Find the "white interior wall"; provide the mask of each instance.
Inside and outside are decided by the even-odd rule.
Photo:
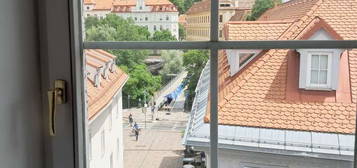
[[[40,87],[40,68],[38,46],[36,13],[35,10],[36,0],[0,0],[0,83],[0,168],[42,168],[44,159],[42,134],[43,130],[42,124],[41,98]]]

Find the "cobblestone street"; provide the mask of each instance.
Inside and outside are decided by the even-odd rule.
[[[133,109],[125,110],[123,119],[124,127],[124,168],[182,168],[182,162],[184,146],[182,144],[182,137],[185,129],[189,114],[190,113],[183,112],[184,97],[182,93],[178,98],[174,105],[174,107],[168,115],[166,111],[158,111],[157,113],[158,121],[152,119],[152,115],[150,110],[148,110],[145,118],[145,113],[143,113],[141,109]],[[130,128],[128,128],[128,117],[131,113],[135,122],[137,122],[141,129],[138,141],[135,141],[135,137]]]

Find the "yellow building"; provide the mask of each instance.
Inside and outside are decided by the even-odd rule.
[[[190,9],[186,13],[186,21],[187,23],[185,27],[186,31],[186,41],[204,41],[209,40],[210,36],[210,10],[211,0],[202,0],[202,1],[194,3]],[[219,10],[219,37],[222,41],[224,38],[222,29],[224,24],[230,20],[239,21],[244,19],[247,13],[249,13],[255,1],[256,0],[220,0],[219,5],[220,3]]]

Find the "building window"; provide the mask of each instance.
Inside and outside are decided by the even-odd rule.
[[[145,17],[145,21],[148,21],[148,17]]]
[[[219,30],[219,37],[222,37],[223,35],[222,30]]]
[[[137,17],[135,17],[134,20],[137,21]]]
[[[163,28],[162,24],[161,26],[160,24],[160,30],[164,29]]]
[[[307,86],[313,88],[329,88],[331,79],[329,73],[330,75],[331,65],[331,58],[332,54],[330,53],[310,53],[308,57],[308,70],[307,77],[308,75],[307,82]]]
[[[166,16],[166,20],[168,21],[169,20],[169,16]]]
[[[219,15],[219,22],[223,22],[223,15]]]
[[[91,7],[87,6],[87,10],[91,9],[89,8]]]
[[[109,129],[111,132],[112,128],[112,112],[110,112],[109,115]]]
[[[119,143],[119,138],[117,138],[117,156],[119,161],[120,159],[120,143],[119,145],[120,141]]]
[[[110,157],[110,168],[113,168],[113,154],[111,154]]]
[[[101,155],[104,156],[105,152],[105,132],[106,131],[102,130],[101,135]]]
[[[342,50],[336,49],[300,49],[296,50],[300,53],[300,63],[299,84],[299,88],[309,90],[325,90],[327,91],[332,90],[336,90],[338,86],[338,80],[340,53],[341,55]]]
[[[228,58],[228,62],[230,66],[230,75],[232,76],[236,74],[240,70],[244,67],[256,56],[262,51],[260,50],[226,50]]]
[[[87,137],[89,137],[88,142],[88,146],[89,148],[88,147],[89,156],[89,160],[93,159],[92,158],[92,138],[90,133],[89,136]]]
[[[155,32],[157,29],[155,24],[153,29],[154,29]]]

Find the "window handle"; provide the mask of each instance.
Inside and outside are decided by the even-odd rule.
[[[49,90],[47,94],[48,94],[49,110],[49,130],[50,136],[55,136],[56,132],[55,120],[56,112],[56,105],[59,104],[64,104],[66,101],[66,84],[64,80],[55,80],[54,83],[54,89]]]

